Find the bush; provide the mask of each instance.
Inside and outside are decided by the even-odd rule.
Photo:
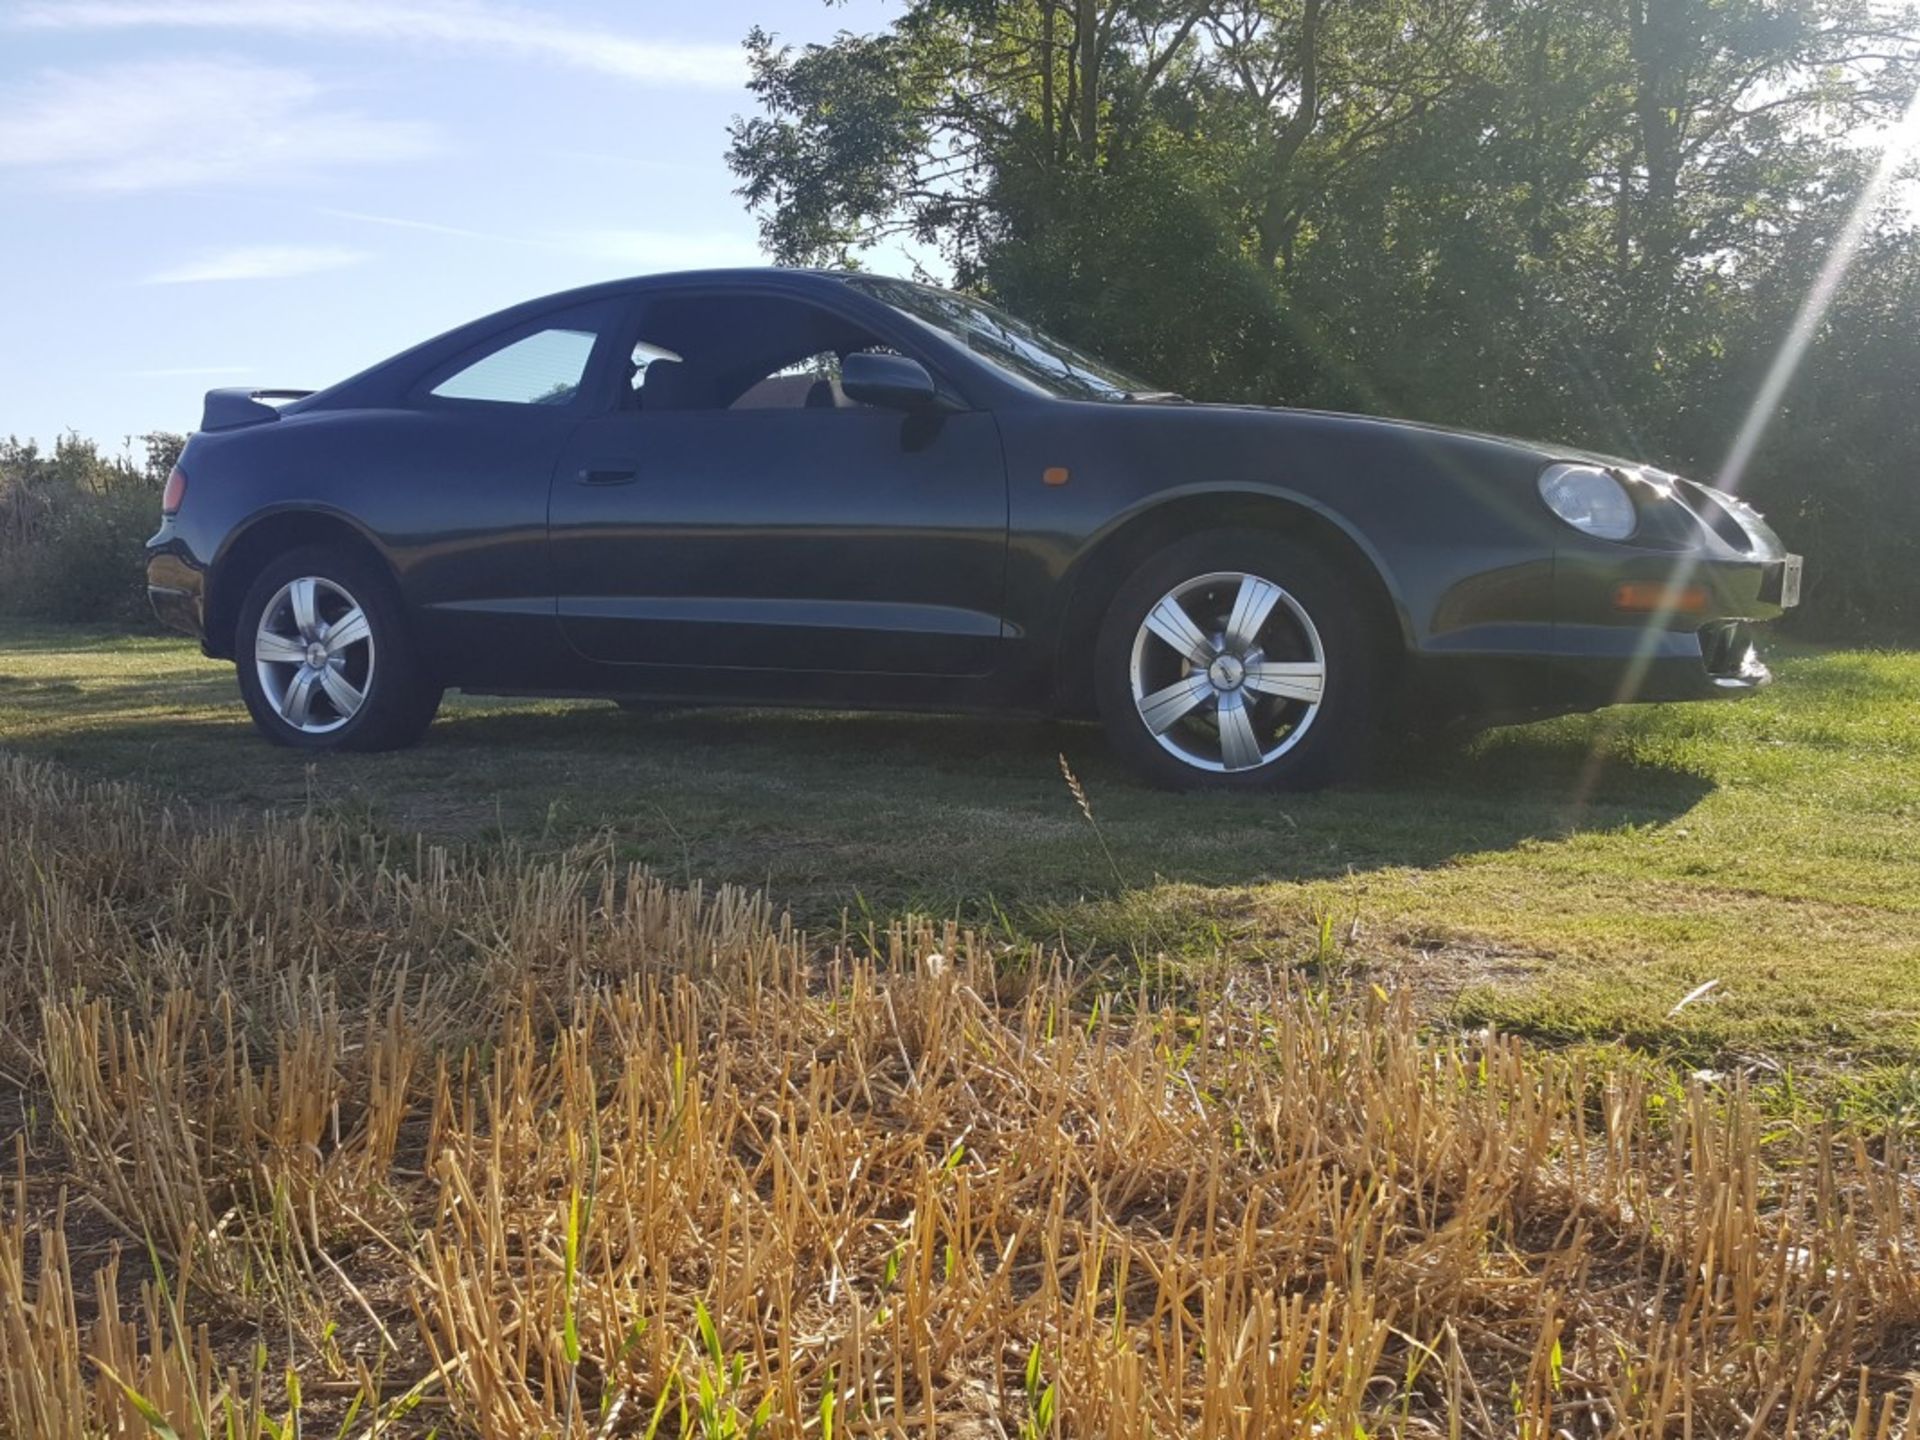
[[[161,490],[184,441],[182,436],[151,434],[142,438],[146,453],[140,458],[103,456],[94,442],[63,435],[49,455],[33,443],[10,439],[0,446],[0,612],[57,620],[138,624],[152,622],[145,594],[144,543],[155,527]]]

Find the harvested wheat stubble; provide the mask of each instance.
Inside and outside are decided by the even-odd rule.
[[[1744,1098],[1662,1091],[1491,1035],[1425,1034],[1407,1003],[1364,986],[1332,995],[1262,971],[1197,1010],[1173,1011],[1056,962],[924,925],[814,945],[751,894],[674,890],[597,849],[549,862],[392,846],[312,818],[222,827],[35,765],[0,760],[0,1067],[20,1088],[19,1172],[0,1239],[0,1425],[12,1436],[288,1434],[484,1436],[771,1435],[1908,1435],[1915,1424],[1915,1167],[1896,1142],[1822,1132],[1763,1135]]]

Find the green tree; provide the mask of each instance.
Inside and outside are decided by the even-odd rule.
[[[960,285],[981,290],[1170,387],[1208,397],[1334,405],[1586,442],[1713,475],[1869,170],[1858,137],[1899,117],[1920,83],[1920,23],[1907,0],[907,0],[898,20],[880,31],[795,50],[758,30],[748,41],[759,114],[735,122],[729,158],[771,250],[784,261],[851,263],[878,240],[905,235],[938,250]],[[1920,598],[1920,575],[1904,579],[1871,512],[1908,468],[1873,406],[1905,411],[1920,371],[1884,296],[1909,295],[1920,264],[1912,211],[1891,207],[1873,225],[1859,269],[1809,353],[1804,376],[1751,473],[1757,495],[1792,498],[1830,623],[1920,610],[1886,603],[1888,586]],[[1802,494],[1798,464],[1820,471],[1818,494]],[[1816,465],[1814,434],[1830,435],[1834,453]],[[1874,565],[1852,564],[1854,544],[1875,547]],[[1850,431],[1812,422],[1845,411]]]

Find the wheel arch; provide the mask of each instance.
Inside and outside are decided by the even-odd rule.
[[[1117,589],[1155,550],[1191,534],[1222,527],[1259,530],[1324,545],[1360,583],[1374,632],[1379,635],[1397,670],[1414,649],[1413,627],[1403,600],[1378,555],[1345,519],[1301,495],[1249,488],[1167,494],[1114,522],[1088,545],[1067,578],[1067,597],[1056,632],[1052,659],[1051,708],[1066,715],[1092,713],[1092,644]]]
[[[306,508],[290,508],[262,512],[235,531],[209,568],[204,626],[208,652],[218,658],[233,659],[234,635],[242,603],[258,575],[277,556],[306,546],[325,545],[355,553],[377,565],[397,587],[397,576],[383,551],[359,526],[335,512]]]

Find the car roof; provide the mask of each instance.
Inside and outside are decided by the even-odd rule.
[[[618,278],[535,297],[469,321],[400,352],[284,408],[288,412],[381,402],[392,395],[405,377],[499,331],[564,308],[644,294],[649,291],[687,288],[748,289],[770,285],[797,294],[822,294],[841,289],[845,281],[861,272],[797,267],[761,266],[697,269]]]
[[[638,293],[657,288],[709,287],[714,288],[749,288],[769,284],[800,290],[817,289],[824,285],[840,285],[864,272],[819,268],[769,265],[748,267],[716,267],[657,272],[608,280],[531,299],[497,313],[509,316],[523,310],[538,311],[558,305]]]

